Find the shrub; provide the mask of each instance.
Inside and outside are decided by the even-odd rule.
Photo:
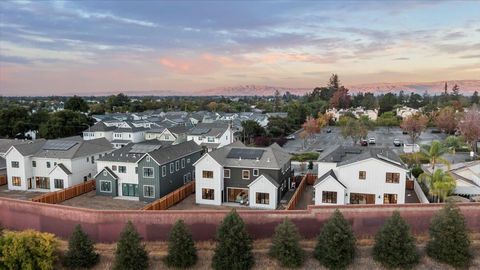
[[[297,161],[302,162],[312,160],[317,160],[319,156],[319,153],[311,152],[306,152],[308,153],[304,153],[294,154],[291,160],[293,161]]]
[[[299,243],[300,237],[299,233],[295,225],[286,217],[283,222],[276,227],[275,232],[269,254],[273,257],[279,260],[282,266],[285,267],[292,268],[301,266],[303,263],[305,258],[305,254],[304,250],[300,247]]]
[[[117,245],[115,255],[114,270],[140,270],[147,269],[148,265],[148,255],[144,245],[141,242],[141,238],[135,228],[132,222],[130,220],[126,225],[120,236],[120,239]]]
[[[443,209],[438,212],[434,217],[431,222],[429,230],[430,239],[426,247],[427,255],[440,262],[446,263],[456,267],[467,267],[472,257],[470,246],[470,242],[465,224],[465,220],[463,215],[455,204],[450,202],[445,205]]]
[[[252,252],[252,241],[246,230],[244,222],[235,210],[232,210],[223,220],[217,232],[217,243],[212,261],[212,267],[215,269],[224,269],[239,270],[250,269],[254,264],[254,258]]]
[[[395,211],[392,216],[385,223],[376,235],[373,250],[373,254],[374,260],[378,261],[384,266],[391,268],[410,268],[419,262],[420,257],[415,245],[415,241],[410,232],[409,226],[400,215],[398,211]]]
[[[22,269],[31,270],[49,270],[54,269],[54,265],[57,258],[57,250],[58,244],[57,240],[53,234],[39,232],[30,230],[27,230],[22,232],[5,232],[0,240],[0,254],[2,255],[0,259],[0,266],[4,269],[18,270]]]
[[[411,169],[412,175],[416,178],[417,178],[424,172],[422,168],[420,167],[422,166],[416,165]]]
[[[314,252],[314,256],[320,263],[328,268],[335,269],[344,269],[352,262],[355,256],[355,244],[356,240],[350,226],[338,209],[337,209],[325,224],[320,232]]]
[[[178,220],[174,225],[171,230],[169,237],[168,246],[168,254],[164,260],[168,267],[187,268],[196,264],[197,258],[197,251],[191,234],[182,220]]]
[[[99,259],[99,254],[95,250],[94,243],[82,229],[80,225],[77,225],[72,235],[69,240],[68,249],[63,259],[64,266],[71,267],[80,267],[89,268],[93,266],[98,263]]]

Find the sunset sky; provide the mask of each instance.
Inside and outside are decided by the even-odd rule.
[[[249,84],[295,87],[313,87],[325,84],[331,73],[338,73],[344,84],[412,81],[419,82],[449,80],[480,79],[480,1],[423,1],[352,1],[318,2],[280,1],[163,1],[0,1],[0,95],[15,95],[87,94],[117,91],[131,91],[176,90],[180,93],[193,93],[202,89]]]

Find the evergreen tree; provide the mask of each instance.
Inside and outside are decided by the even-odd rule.
[[[337,209],[325,224],[320,232],[314,252],[314,257],[323,265],[332,269],[344,269],[352,262],[355,256],[355,244],[356,240],[350,226],[338,209]]]
[[[430,239],[426,247],[427,254],[432,258],[440,262],[446,263],[456,267],[465,267],[469,264],[472,257],[470,246],[470,242],[467,231],[463,214],[460,211],[453,203],[447,203],[442,210],[439,211],[432,220],[430,226],[429,231]]]
[[[141,242],[141,238],[130,220],[126,225],[120,236],[120,239],[117,245],[114,267],[115,270],[140,270],[147,269],[148,265],[148,254],[144,246]]]
[[[304,250],[300,247],[299,242],[300,236],[298,231],[295,225],[286,217],[283,222],[277,226],[275,230],[275,234],[272,241],[272,245],[270,249],[270,256],[271,256],[279,260],[282,266],[285,267],[292,268],[301,266],[303,263],[305,258],[305,254]]]
[[[69,240],[68,249],[63,260],[63,264],[68,267],[80,267],[89,268],[93,266],[98,263],[99,259],[99,254],[95,250],[94,243],[82,229],[80,225],[77,225],[74,231]]]
[[[235,210],[232,210],[223,220],[217,232],[217,244],[212,262],[212,267],[215,269],[222,269],[239,270],[250,269],[254,264],[254,258],[252,252],[252,241],[246,230],[244,222]]]
[[[398,211],[395,211],[390,219],[389,218],[378,232],[375,238],[375,244],[373,248],[373,255],[374,259],[383,265],[390,268],[410,268],[419,262],[420,257],[415,245],[415,239],[411,234],[408,225],[400,215]]]
[[[168,246],[168,254],[164,260],[168,267],[187,268],[192,266],[196,264],[197,258],[197,251],[191,234],[183,221],[184,220],[178,220],[174,225],[171,230],[169,237]]]

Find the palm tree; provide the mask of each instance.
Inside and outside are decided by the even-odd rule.
[[[436,140],[435,140],[433,141],[432,141],[431,145],[423,145],[422,147],[425,153],[429,159],[432,167],[432,170],[435,171],[435,166],[437,163],[441,163],[448,166],[449,169],[450,167],[450,163],[448,160],[441,157],[443,154],[447,153],[449,149],[446,147],[440,142]]]
[[[436,169],[433,173],[424,172],[419,176],[419,180],[427,185],[429,189],[429,193],[435,198],[436,197],[437,202],[444,201],[447,196],[455,189],[456,183],[454,179],[451,174],[440,169]]]

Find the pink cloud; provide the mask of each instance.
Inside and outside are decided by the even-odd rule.
[[[188,58],[184,57],[161,57],[158,62],[167,70],[174,73],[187,74],[203,75],[213,73],[220,70],[230,69],[243,68],[254,62],[250,61],[247,61],[244,57],[238,56],[233,57],[227,56],[216,55],[208,53],[203,53],[196,56]]]

